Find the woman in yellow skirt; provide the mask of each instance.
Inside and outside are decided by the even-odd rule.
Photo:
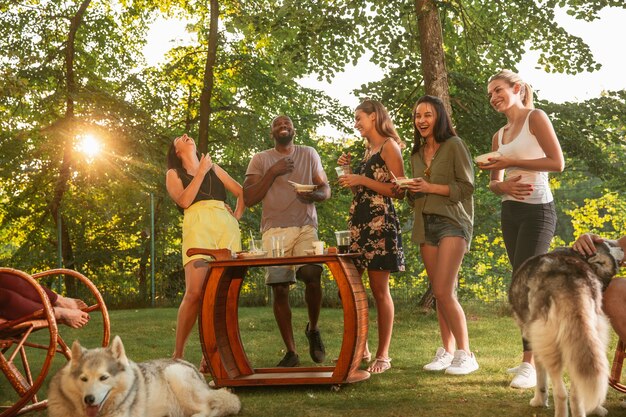
[[[210,265],[210,257],[199,255],[189,257],[185,254],[189,248],[228,248],[234,251],[241,251],[241,236],[238,222],[245,209],[242,186],[225,171],[212,161],[208,154],[202,155],[198,153],[193,139],[185,134],[174,139],[168,151],[167,162],[166,187],[169,194],[179,208],[184,209],[182,253],[185,276],[185,293],[178,311],[174,358],[183,358],[185,345],[198,316],[202,290]],[[227,190],[238,199],[234,213],[225,203]]]

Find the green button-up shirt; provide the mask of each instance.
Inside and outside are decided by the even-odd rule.
[[[431,162],[430,175],[425,175],[426,165],[423,159],[423,147],[411,156],[412,178],[422,177],[430,183],[448,185],[450,190],[449,196],[423,193],[409,193],[409,200],[412,204],[414,209],[414,223],[412,233],[412,241],[417,244],[425,243],[424,221],[423,214],[434,214],[446,217],[459,226],[464,230],[469,239],[467,245],[469,249],[473,232],[473,206],[474,172],[470,154],[466,144],[459,138],[454,136],[441,143]]]

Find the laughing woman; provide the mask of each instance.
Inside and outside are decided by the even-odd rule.
[[[492,151],[497,151],[499,155],[492,158],[479,168],[491,170],[490,190],[502,197],[501,212],[501,227],[506,250],[514,273],[525,260],[535,255],[547,253],[556,228],[556,210],[548,179],[548,172],[561,172],[564,168],[564,159],[558,139],[549,118],[543,111],[534,109],[532,88],[517,74],[508,70],[503,70],[489,79],[487,90],[491,106],[498,112],[506,116],[508,123],[494,134],[492,140]],[[533,364],[532,350],[526,340],[522,339],[523,345],[523,356],[521,365],[508,370],[514,375],[510,386],[514,388],[530,388],[536,386],[536,374]]]
[[[378,346],[375,358],[366,369],[372,373],[381,373],[391,368],[391,359],[389,353],[394,317],[394,306],[389,287],[390,273],[404,270],[405,262],[400,231],[400,224],[391,198],[404,198],[404,193],[397,190],[391,181],[392,177],[402,177],[404,173],[401,150],[405,145],[398,135],[385,107],[378,101],[366,99],[355,109],[355,127],[366,140],[366,149],[365,156],[355,168],[354,173],[342,175],[339,180],[340,186],[352,189],[354,196],[350,209],[348,225],[351,233],[350,252],[362,254],[354,262],[360,274],[367,270],[370,286],[376,303],[378,330]],[[339,166],[350,164],[350,155],[343,154],[338,161]],[[369,359],[370,354],[367,344],[363,359]]]
[[[209,154],[201,155],[197,152],[196,145],[193,139],[185,134],[173,140],[167,155],[168,170],[166,176],[167,191],[179,208],[184,209],[182,249],[183,262],[185,273],[185,292],[178,312],[174,358],[183,358],[185,345],[197,317],[201,298],[201,291],[210,266],[210,258],[203,255],[196,255],[188,257],[186,253],[189,248],[206,248],[211,249],[228,248],[234,251],[241,251],[241,239],[238,221],[244,212],[243,192],[242,186],[220,167],[212,162]],[[235,210],[233,214],[225,203],[227,190],[237,198]]]
[[[413,110],[414,134],[414,144],[411,157],[413,180],[407,187],[409,201],[413,201],[414,215],[413,240],[419,247],[436,302],[436,306],[443,347],[439,347],[432,361],[423,368],[428,371],[444,371],[449,374],[463,375],[476,371],[479,366],[470,348],[466,318],[462,307],[456,297],[455,288],[462,259],[469,248],[473,232],[473,206],[474,176],[470,155],[466,145],[456,134],[442,100],[433,96],[423,96],[417,102]]]

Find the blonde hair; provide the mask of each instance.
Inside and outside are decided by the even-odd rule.
[[[378,101],[366,98],[356,107],[355,111],[359,110],[369,115],[373,113],[376,115],[375,126],[376,131],[382,136],[386,138],[392,138],[399,146],[402,150],[406,146],[403,140],[399,136],[391,119],[385,107]]]
[[[524,82],[520,76],[516,73],[512,71],[504,69],[490,78],[488,82],[490,83],[495,80],[504,80],[512,87],[516,84],[520,84],[520,97],[523,105],[527,108],[532,109],[534,108],[533,97],[533,92],[532,88],[528,83]]]

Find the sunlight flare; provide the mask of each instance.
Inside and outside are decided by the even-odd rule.
[[[100,154],[103,148],[103,144],[94,136],[90,134],[87,134],[81,137],[80,137],[76,145],[76,150],[83,154],[87,157],[88,161],[92,160]]]

